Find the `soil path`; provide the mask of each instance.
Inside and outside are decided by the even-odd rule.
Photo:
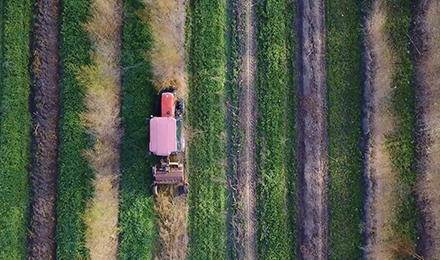
[[[366,23],[367,30],[366,45],[368,78],[365,78],[368,91],[365,95],[367,100],[368,110],[369,120],[364,121],[364,133],[368,133],[370,139],[365,150],[365,161],[368,168],[364,169],[367,190],[364,208],[364,219],[365,223],[364,230],[364,259],[394,259],[398,254],[397,250],[399,238],[396,233],[392,224],[395,218],[394,208],[398,198],[394,190],[397,180],[397,173],[392,170],[392,163],[390,155],[385,145],[386,135],[396,129],[396,117],[390,112],[389,101],[392,96],[392,82],[397,59],[390,42],[386,28],[387,14],[387,9],[382,0],[377,0],[373,2],[369,17]]]
[[[237,198],[242,206],[237,213],[238,221],[243,225],[236,225],[238,237],[237,250],[237,259],[256,259],[255,245],[256,239],[256,169],[255,153],[256,119],[256,93],[255,89],[256,53],[256,34],[255,30],[256,22],[255,10],[256,0],[238,0],[236,6],[237,22],[238,64],[239,68],[238,73],[238,88],[239,132],[239,143],[241,147],[237,165]]]
[[[324,1],[301,0],[299,4],[299,26],[298,30],[299,46],[299,87],[297,92],[298,102],[298,220],[299,259],[327,259],[328,255],[328,196],[327,192],[328,180],[327,137],[326,81],[325,58],[325,14]]]
[[[59,0],[40,0],[35,2],[35,16],[33,48],[34,59],[32,65],[34,78],[32,107],[33,123],[33,144],[31,182],[32,199],[31,204],[31,213],[29,240],[29,254],[28,259],[55,259],[56,244],[55,239],[56,215],[55,208],[57,175],[58,169],[57,161],[59,137],[58,138],[59,108],[58,102],[59,96],[59,58],[58,54],[59,38]]]
[[[418,200],[418,204],[421,214],[421,219],[419,228],[420,232],[420,241],[418,246],[418,250],[425,259],[440,259],[440,192],[438,188],[440,185],[440,178],[438,174],[440,171],[440,163],[438,159],[440,155],[440,106],[439,102],[440,96],[440,77],[438,73],[440,66],[440,5],[438,1],[430,0],[425,1],[418,1],[418,5],[415,9],[415,23],[412,38],[416,44],[414,53],[416,54],[416,68],[417,72],[416,79],[417,103],[418,121],[417,126],[419,170],[419,175],[416,188]]]

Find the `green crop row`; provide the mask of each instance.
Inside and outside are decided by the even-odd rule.
[[[331,255],[330,259],[360,259],[362,238],[360,225],[361,221],[362,201],[362,191],[361,180],[362,176],[361,159],[361,152],[358,146],[361,136],[361,63],[360,59],[361,51],[361,12],[357,1],[344,0],[340,1],[331,0],[326,2],[326,24],[327,32],[326,51],[328,97],[328,135],[329,171],[330,177],[329,188],[330,218],[329,227],[330,237],[329,244]]]
[[[145,120],[153,110],[154,103],[157,99],[157,94],[151,81],[153,77],[150,65],[145,56],[151,45],[151,38],[148,26],[137,14],[144,9],[144,5],[138,0],[125,0],[124,5],[124,22],[122,59],[123,73],[122,78],[123,84],[121,117],[124,130],[124,135],[122,139],[121,178],[121,183],[120,197],[121,203],[119,223],[120,229],[120,259],[152,259],[153,244],[156,232],[155,217],[153,210],[154,201],[150,189],[153,179],[151,172],[152,163],[148,156],[148,125]]]
[[[188,159],[190,190],[189,235],[191,241],[188,254],[190,259],[224,259],[226,255],[226,210],[225,151],[226,147],[225,134],[226,129],[225,124],[225,53],[226,8],[223,0],[203,0],[199,1],[191,1],[189,5],[191,33],[189,52],[189,88],[188,123],[191,137],[188,143]]]
[[[76,78],[79,69],[90,62],[89,57],[90,43],[82,25],[88,20],[90,0],[72,0],[64,1],[61,19],[61,40],[60,51],[62,75],[60,83],[61,93],[60,100],[61,112],[59,158],[59,171],[57,196],[57,230],[56,234],[57,246],[57,259],[86,259],[88,254],[84,244],[85,225],[83,221],[82,216],[86,208],[86,202],[91,195],[91,183],[92,173],[82,153],[88,146],[88,139],[79,115],[84,111],[82,89]]]
[[[414,67],[410,59],[410,48],[411,40],[409,37],[410,33],[411,15],[411,6],[410,2],[402,0],[392,0],[386,2],[389,10],[386,26],[394,50],[398,58],[393,78],[393,94],[391,104],[393,113],[397,120],[397,129],[388,135],[386,141],[386,146],[390,153],[392,161],[392,168],[398,174],[398,178],[396,190],[400,204],[395,208],[396,218],[394,229],[403,241],[410,241],[414,242],[416,239],[416,225],[417,213],[415,203],[415,195],[413,189],[416,180],[415,161],[415,114],[415,96],[413,84]]]
[[[25,0],[8,1],[2,0],[0,4],[0,49],[0,60],[1,64],[0,71],[0,249],[0,259],[9,259],[14,260],[26,258],[26,250],[29,197],[28,172],[30,165],[30,144],[31,118],[28,105],[30,91],[29,60],[30,55],[29,44],[29,34],[31,27],[31,1]]]
[[[294,250],[293,231],[292,222],[285,207],[288,197],[288,190],[294,189],[293,177],[287,175],[294,173],[295,164],[289,159],[292,158],[291,147],[286,146],[293,144],[292,135],[294,131],[292,122],[293,114],[291,100],[295,97],[291,96],[295,90],[290,73],[287,69],[293,67],[287,62],[286,57],[289,52],[287,43],[291,43],[291,36],[287,40],[286,20],[287,6],[285,0],[269,0],[257,4],[257,43],[258,47],[257,62],[257,142],[257,219],[258,223],[257,232],[257,248],[259,259],[290,259]]]

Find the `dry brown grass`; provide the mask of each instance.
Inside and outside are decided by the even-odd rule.
[[[403,254],[410,255],[414,251],[414,247],[410,241],[401,241],[401,239],[394,229],[392,224],[396,221],[395,212],[395,207],[399,205],[398,198],[395,190],[398,174],[392,168],[390,155],[385,146],[386,135],[396,129],[396,120],[390,110],[390,101],[392,93],[392,80],[396,62],[396,55],[393,50],[389,41],[385,27],[387,19],[387,9],[382,0],[378,0],[373,3],[372,13],[367,23],[368,34],[367,39],[373,65],[372,72],[371,113],[371,126],[370,130],[371,144],[371,161],[370,165],[371,179],[373,183],[372,188],[372,198],[370,207],[371,211],[372,223],[371,237],[366,249],[369,259],[391,260]]]
[[[173,86],[178,87],[177,96],[185,98],[187,91],[187,78],[185,70],[185,57],[186,55],[184,46],[185,42],[185,20],[186,16],[185,5],[186,0],[144,0],[146,7],[139,15],[142,19],[148,23],[151,30],[153,41],[153,45],[148,56],[153,68],[155,86],[160,90]]]
[[[93,148],[85,152],[91,167],[95,173],[93,198],[89,201],[84,219],[87,226],[86,235],[86,246],[89,251],[91,259],[117,259],[118,242],[119,183],[120,171],[119,164],[120,154],[119,147],[122,134],[120,115],[120,98],[121,86],[119,62],[120,58],[120,35],[122,23],[122,2],[118,0],[95,0],[91,6],[91,17],[85,27],[93,43],[92,65],[81,68],[78,79],[85,89],[85,96],[84,100],[86,111],[82,117],[90,135],[94,142]]]
[[[419,178],[416,186],[420,204],[425,221],[422,239],[426,243],[423,254],[426,259],[440,259],[440,158],[440,69],[440,3],[437,1],[426,1],[424,7],[425,13],[420,24],[421,28],[424,32],[423,39],[426,40],[417,70],[418,74],[417,78],[419,86],[418,101],[420,133],[423,139],[420,145],[421,150]]]
[[[175,194],[175,187],[169,187],[158,194],[155,201],[154,210],[158,218],[156,222],[159,228],[159,236],[160,240],[158,242],[159,250],[156,252],[155,259],[185,259],[186,257],[188,240],[187,227],[188,206],[186,197],[179,196]]]

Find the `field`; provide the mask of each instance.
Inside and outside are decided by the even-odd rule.
[[[351,1],[273,0],[64,0],[22,0],[12,1],[0,0],[0,248],[0,259],[267,259],[438,259],[440,239],[437,231],[440,217],[438,184],[439,126],[440,6],[436,1],[372,0]],[[185,101],[185,171],[189,184],[189,195],[179,195],[177,187],[159,188],[159,195],[154,196],[150,187],[154,180],[150,170],[157,160],[149,152],[149,123],[145,119],[156,113],[159,94],[174,85],[176,95]]]

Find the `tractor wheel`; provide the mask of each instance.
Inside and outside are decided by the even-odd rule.
[[[183,116],[185,112],[185,108],[183,99],[179,99],[176,104],[175,107],[176,113],[176,117],[183,117]]]
[[[157,185],[153,185],[152,188],[152,194],[155,196],[157,196],[158,192],[158,186]]]
[[[181,193],[184,194],[188,194],[189,190],[189,185],[187,184],[183,184],[185,185],[181,186]]]

